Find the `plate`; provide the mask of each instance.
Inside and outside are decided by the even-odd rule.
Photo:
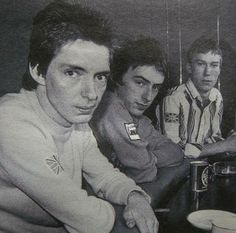
[[[236,217],[236,214],[232,213],[232,212],[217,210],[200,210],[191,213],[187,216],[187,220],[194,226],[201,229],[206,230],[211,230],[212,228],[212,221],[215,220],[222,218],[231,217]]]

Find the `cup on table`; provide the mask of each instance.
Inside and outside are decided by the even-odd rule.
[[[194,162],[190,162],[190,168],[191,186],[191,190],[195,192],[202,192],[207,190],[208,188],[208,184],[209,172],[208,174],[209,167],[209,163],[205,161],[192,161]]]
[[[236,217],[230,217],[228,218],[224,218],[216,219],[212,220],[212,233],[236,233]]]

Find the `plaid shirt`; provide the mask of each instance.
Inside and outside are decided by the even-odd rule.
[[[223,108],[223,104],[222,97],[219,91],[215,88],[212,89],[209,96],[209,103],[204,108],[201,97],[191,80],[189,79],[186,83],[179,86],[170,90],[169,95],[165,97],[163,103],[163,107],[162,124],[164,133],[176,143],[177,143],[182,147],[185,152],[186,156],[190,155],[196,157],[201,153],[201,149],[203,144],[212,143],[223,139],[221,136],[220,126],[222,118]]]

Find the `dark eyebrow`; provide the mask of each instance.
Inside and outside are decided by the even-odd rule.
[[[138,78],[143,80],[145,82],[150,83],[150,81],[146,79],[142,76],[134,76],[134,78]]]
[[[199,59],[193,59],[193,62],[198,62],[207,63],[203,60]]]
[[[134,76],[134,78],[142,79],[143,81],[149,84],[152,83],[150,81],[146,79],[142,76]],[[163,84],[161,83],[154,83],[153,86],[156,85],[156,86],[160,86]]]
[[[94,75],[102,74],[105,75],[109,75],[110,73],[110,71],[106,70],[108,71],[104,71],[98,72]]]
[[[64,68],[65,67],[71,68],[69,69],[79,70],[85,72],[87,71],[83,68],[75,65],[65,64],[63,64],[60,66]]]
[[[192,61],[197,62],[208,63],[205,61],[200,59],[196,59]],[[212,61],[211,64],[214,63],[220,64],[220,61]]]
[[[67,67],[71,69],[78,70],[85,72],[87,72],[87,70],[81,67],[74,65],[66,64],[62,64],[61,67]],[[110,70],[106,70],[104,71],[98,72],[94,75],[101,74],[106,74],[104,75],[110,74]]]

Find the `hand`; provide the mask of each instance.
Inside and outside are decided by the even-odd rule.
[[[134,191],[129,194],[128,198],[128,202],[123,214],[123,216],[126,222],[126,225],[130,228],[134,227],[136,225],[141,233],[157,233],[158,231],[159,224],[152,209],[150,205],[143,195],[144,194]]]
[[[226,139],[224,141],[225,150],[228,152],[236,152],[236,145],[235,147],[236,143],[236,134],[234,133]]]

